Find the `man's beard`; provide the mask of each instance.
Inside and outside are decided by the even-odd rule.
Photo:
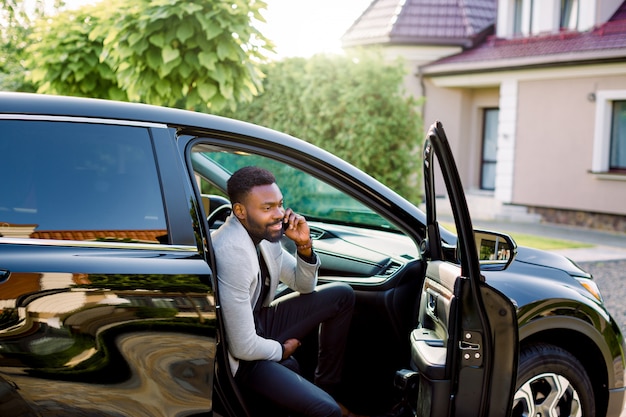
[[[248,233],[254,238],[252,239],[260,241],[262,240],[266,240],[270,242],[279,242],[284,234],[282,227],[279,231],[270,230],[270,227],[276,225],[277,222],[264,226],[248,218],[247,221],[249,228]]]

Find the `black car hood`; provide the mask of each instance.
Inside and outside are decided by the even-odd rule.
[[[564,256],[546,251],[520,246],[514,262],[559,269],[567,273],[572,276],[579,277],[591,278],[592,275],[582,269],[572,260]]]

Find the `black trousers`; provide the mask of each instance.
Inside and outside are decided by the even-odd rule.
[[[259,333],[264,337],[276,340],[282,343],[289,338],[303,339],[306,335],[319,328],[319,342],[318,361],[314,377],[314,384],[304,378],[285,364],[267,360],[253,361],[241,361],[235,378],[244,391],[249,391],[265,399],[283,409],[302,416],[319,417],[341,417],[341,411],[331,394],[340,381],[348,332],[354,304],[354,292],[349,285],[342,283],[333,283],[318,286],[314,292],[307,294],[292,293],[274,300],[269,307],[261,308],[258,319],[260,327]]]

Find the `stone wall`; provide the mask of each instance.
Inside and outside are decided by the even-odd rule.
[[[550,208],[534,207],[528,207],[528,212],[540,215],[543,221],[549,223],[571,225],[606,231],[626,233],[626,216],[601,213],[596,213],[581,211],[566,210]]]

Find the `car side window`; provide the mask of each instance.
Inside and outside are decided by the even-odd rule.
[[[196,154],[195,161],[195,170],[207,177],[208,172],[218,169],[222,171],[217,177],[221,178],[223,174],[230,175],[238,169],[248,165],[256,165],[267,169],[274,173],[283,193],[285,204],[304,216],[308,219],[331,223],[351,225],[383,230],[397,230],[395,226],[386,219],[373,211],[362,203],[338,189],[294,167],[284,163],[261,155],[244,152],[237,152],[211,151],[209,147],[197,147],[192,151]],[[208,183],[204,190],[210,193],[224,193],[219,190],[209,189]],[[207,165],[202,169],[202,164]]]
[[[167,235],[162,196],[149,133],[144,127],[48,121],[4,120],[0,122],[0,155],[12,155],[0,163],[0,237],[38,238],[43,239],[144,242],[159,243]]]
[[[237,151],[202,144],[194,146],[191,157],[195,174],[204,180],[201,184],[202,194],[217,201],[224,201],[216,195],[224,195],[227,178],[239,168],[250,165],[260,166],[274,173],[284,199],[284,205],[303,215],[309,223],[317,254],[322,258],[322,266],[319,272],[320,276],[359,282],[380,283],[390,279],[403,265],[420,258],[418,247],[412,239],[384,216],[331,183],[316,177],[299,167],[249,150]],[[209,227],[215,230],[226,218],[221,216],[227,213],[217,210],[208,213]],[[295,250],[286,239],[284,243],[288,250]],[[219,204],[206,204],[208,208]]]

